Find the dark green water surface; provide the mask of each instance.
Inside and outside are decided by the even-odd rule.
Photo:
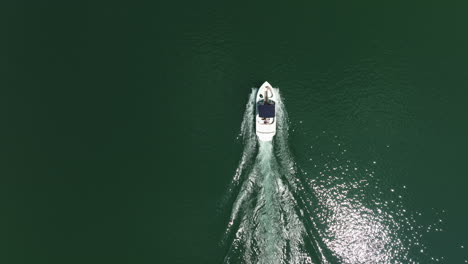
[[[0,9],[0,263],[224,263],[240,263],[247,253],[230,251],[234,236],[225,233],[239,189],[229,189],[245,147],[239,133],[251,88],[258,87],[266,80],[279,89],[289,117],[287,147],[298,172],[291,175],[302,182],[304,189],[290,189],[295,196],[290,201],[295,210],[309,208],[311,213],[298,219],[299,227],[315,231],[291,239],[314,241],[322,245],[330,263],[466,263],[468,259],[468,174],[467,170],[468,130],[468,3],[463,1],[408,3],[363,1],[335,3],[330,1],[224,3],[141,1],[78,2],[60,1],[2,1]],[[301,253],[316,263],[321,261],[316,252],[306,247]],[[228,262],[227,255],[239,260]]]

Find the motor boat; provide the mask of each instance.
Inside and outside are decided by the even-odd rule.
[[[264,82],[258,90],[256,98],[256,115],[255,119],[256,129],[256,133],[260,141],[272,141],[273,137],[276,133],[276,124],[275,107],[275,103],[276,97],[272,87],[268,82]]]

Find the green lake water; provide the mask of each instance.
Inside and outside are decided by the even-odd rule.
[[[467,171],[468,129],[468,33],[468,4],[462,1],[413,3],[364,1],[352,3],[330,1],[265,3],[128,1],[88,2],[40,1],[5,1],[0,4],[0,254],[0,263],[401,263],[466,263],[468,259],[468,175]],[[270,82],[280,93],[280,130],[273,143],[258,144],[253,133],[251,96],[264,81]]]

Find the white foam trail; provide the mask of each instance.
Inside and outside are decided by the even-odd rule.
[[[345,160],[332,152],[331,155],[318,155],[319,163],[314,176],[310,177],[301,172],[289,150],[288,143],[289,120],[279,90],[275,88],[276,102],[277,134],[272,142],[257,142],[254,127],[255,97],[257,90],[253,89],[247,104],[241,128],[244,150],[228,193],[235,198],[225,235],[224,242],[228,249],[223,263],[425,263],[429,263],[429,256],[425,256],[425,247],[420,242],[422,235],[414,217],[408,215],[400,199],[387,200],[382,191],[383,186],[374,176],[373,169],[361,168],[356,164],[352,164],[350,159]],[[341,150],[339,155],[345,155],[345,150]],[[419,253],[411,252],[415,247]]]
[[[246,109],[241,126],[241,135],[243,139],[244,143],[244,150],[242,156],[242,158],[235,176],[233,181],[239,181],[240,175],[242,174],[243,170],[246,166],[247,162],[252,159],[255,149],[257,141],[256,140],[256,135],[254,129],[255,100],[255,97],[257,93],[257,89],[253,88],[250,94],[249,99],[246,105]]]
[[[242,137],[244,147],[241,159],[235,173],[233,178],[228,188],[227,196],[224,199],[226,203],[230,196],[234,194],[236,189],[241,182],[241,176],[246,168],[251,164],[255,153],[256,143],[257,145],[256,135],[254,129],[255,99],[257,92],[256,88],[253,87],[248,99],[241,126],[241,130],[239,136]],[[245,198],[250,192],[250,182],[245,182],[233,206],[232,213],[233,215],[237,215],[239,209]],[[227,232],[229,232],[234,221],[231,221],[228,226]]]
[[[273,142],[260,142],[257,155],[252,165],[252,161],[256,151],[257,139],[254,130],[254,114],[256,89],[253,89],[248,102],[241,128],[241,134],[244,140],[244,150],[230,189],[231,193],[235,185],[242,184],[233,206],[225,237],[229,244],[229,248],[224,263],[231,263],[326,263],[324,256],[312,240],[298,214],[299,210],[294,194],[296,188],[295,165],[287,145],[288,129],[288,118],[278,89],[274,89],[276,94],[277,132]]]

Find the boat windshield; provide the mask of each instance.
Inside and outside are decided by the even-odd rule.
[[[265,103],[263,100],[258,103],[258,109],[259,117],[264,118],[268,118],[275,117],[275,106],[273,101],[271,100],[270,99],[268,103]]]

